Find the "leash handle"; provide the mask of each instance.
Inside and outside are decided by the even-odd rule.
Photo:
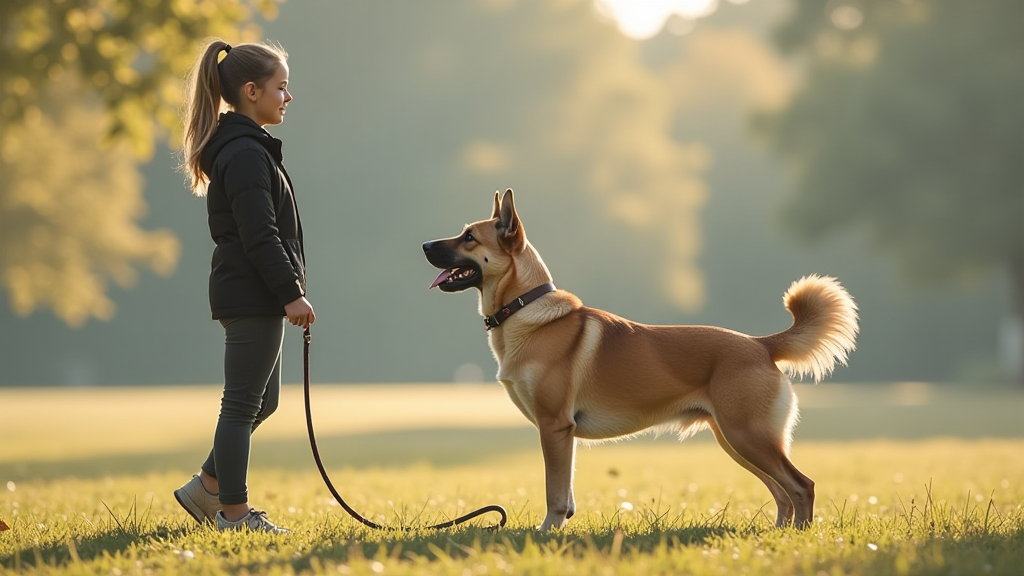
[[[311,333],[308,325],[304,330],[303,338],[304,342],[303,362],[304,372],[304,400],[307,429],[313,456],[319,471],[328,489],[335,499],[349,515],[364,525],[377,530],[397,530],[397,528],[378,524],[364,517],[346,503],[329,478],[321,459],[315,437],[311,413],[310,386],[309,352],[311,340]],[[452,527],[463,523],[478,516],[491,512],[498,513],[501,518],[496,526],[491,526],[492,530],[504,526],[507,521],[507,514],[504,508],[499,505],[488,505],[466,514],[453,520],[426,527],[434,530]],[[407,531],[412,529],[405,527]]]

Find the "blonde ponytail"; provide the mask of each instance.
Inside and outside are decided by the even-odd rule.
[[[205,196],[209,179],[201,167],[201,158],[203,150],[216,131],[220,113],[228,106],[236,109],[241,89],[249,81],[261,86],[276,73],[278,69],[287,59],[287,54],[280,46],[261,43],[248,43],[233,47],[221,39],[210,39],[204,43],[200,56],[188,74],[186,81],[186,102],[183,115],[184,127],[182,169],[185,173],[192,193],[200,197]],[[217,62],[222,51],[226,53],[224,58]]]

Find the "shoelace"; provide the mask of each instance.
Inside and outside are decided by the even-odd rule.
[[[267,511],[261,511],[253,509],[250,509],[250,515],[257,518],[263,522],[267,523],[272,525],[272,524],[267,517]]]

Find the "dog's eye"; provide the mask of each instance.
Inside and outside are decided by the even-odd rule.
[[[472,233],[473,232],[466,232],[465,236],[464,238],[466,242],[473,242],[475,239]]]

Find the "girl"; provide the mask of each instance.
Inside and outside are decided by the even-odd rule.
[[[305,296],[305,271],[302,229],[290,178],[282,162],[282,144],[262,127],[282,123],[289,102],[287,54],[278,46],[260,43],[232,46],[221,40],[208,41],[188,78],[183,167],[194,195],[207,197],[210,233],[215,243],[209,287],[212,315],[225,329],[225,383],[213,448],[198,474],[173,494],[181,506],[200,523],[215,522],[219,530],[244,528],[275,533],[288,532],[268,521],[266,513],[249,507],[247,477],[251,433],[278,407],[281,382],[281,355],[285,317],[293,325],[307,327],[316,320],[313,308]]]

